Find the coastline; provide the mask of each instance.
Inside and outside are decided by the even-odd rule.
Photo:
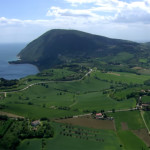
[[[18,60],[12,61],[8,61],[9,64],[27,64],[32,65],[37,68],[38,72],[40,72],[40,70],[37,65],[26,61],[22,61],[20,57]],[[17,57],[18,57],[18,56],[17,55]]]
[[[0,44],[0,78],[4,78],[8,80],[15,79],[19,79],[25,77],[29,75],[34,75],[40,72],[38,66],[34,64],[29,62],[23,62],[20,58],[18,54],[19,54],[20,50],[24,48],[25,44],[4,44],[1,46]]]

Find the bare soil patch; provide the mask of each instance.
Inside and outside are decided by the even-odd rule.
[[[122,126],[122,130],[128,130],[128,126],[126,122],[122,122],[121,125]]]
[[[90,118],[81,117],[79,118],[73,118],[58,120],[55,122],[65,123],[74,125],[78,125],[80,126],[92,128],[99,129],[106,129],[115,130],[115,128],[114,124],[112,120],[98,120]]]
[[[11,118],[25,118],[22,116],[20,116],[13,114],[1,111],[0,110],[0,115],[5,116],[7,116]]]
[[[120,76],[120,74],[111,72],[106,73],[108,74],[112,74],[113,75]]]
[[[141,70],[143,68],[141,67],[133,67],[133,69],[137,70]]]
[[[139,130],[133,130],[132,132],[146,143],[147,146],[150,146],[150,136],[147,131],[146,129],[141,129]]]

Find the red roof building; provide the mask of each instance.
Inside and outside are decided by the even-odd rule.
[[[100,119],[103,118],[103,114],[101,113],[97,113],[96,115],[96,119]]]

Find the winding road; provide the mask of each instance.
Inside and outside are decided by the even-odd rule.
[[[35,85],[47,83],[61,82],[63,83],[64,82],[71,82],[80,81],[84,79],[84,78],[90,74],[92,74],[90,73],[94,70],[92,69],[90,69],[89,72],[88,72],[81,78],[77,80],[63,81],[46,81],[33,83],[29,85],[22,89],[11,91],[6,91],[0,92],[0,94],[5,94],[6,95],[8,93],[14,93],[24,91],[31,87]]]
[[[65,81],[49,81],[39,82],[33,83],[29,85],[22,89],[18,90],[10,91],[6,91],[0,92],[0,94],[8,95],[6,94],[8,93],[14,93],[24,91],[33,86],[40,84],[48,83],[59,82],[74,82],[83,80],[84,78],[90,74],[92,74],[90,73],[94,70],[92,69],[90,69],[89,72],[88,72],[81,78],[77,80]],[[0,111],[0,115],[6,115],[10,117],[19,118],[24,118],[21,116],[19,116],[5,112]],[[150,131],[143,116],[143,112],[141,111],[140,111],[142,119],[146,127],[149,134],[150,134]],[[125,109],[119,110],[115,110],[115,112],[119,112],[128,111],[137,110],[137,108],[133,108],[131,109]],[[86,114],[75,116],[72,117],[81,117],[93,114],[91,113],[87,114]],[[106,111],[106,113],[111,113],[114,111],[110,110],[112,111]],[[71,106],[75,105],[77,102],[76,102],[71,105]]]

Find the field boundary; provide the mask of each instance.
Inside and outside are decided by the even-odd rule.
[[[142,111],[140,111],[141,116],[146,127],[148,132],[149,135],[150,133],[150,131],[147,125],[143,115],[144,112]]]
[[[0,111],[0,115],[3,116],[7,116],[11,118],[16,118],[25,119],[23,118],[25,117],[14,114],[6,112]]]

